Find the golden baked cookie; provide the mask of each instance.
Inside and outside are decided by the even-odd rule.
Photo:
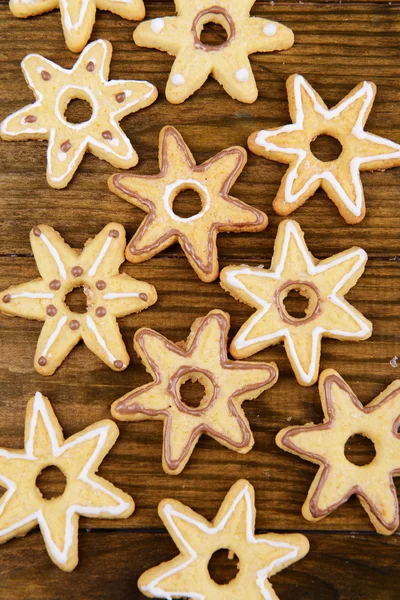
[[[248,55],[257,52],[268,52],[290,48],[294,41],[293,32],[282,24],[262,18],[250,17],[250,12],[255,0],[174,0],[178,16],[158,18],[139,24],[134,33],[134,40],[137,45],[161,50],[176,56],[166,88],[166,99],[173,104],[182,103],[204,84],[211,73],[216,79],[233,98],[245,103],[253,103],[257,99],[258,91]],[[216,46],[205,44],[200,40],[204,26],[209,22],[217,23],[225,29],[227,40]]]
[[[177,500],[166,499],[159,503],[159,515],[180,552],[178,556],[147,571],[139,578],[138,587],[147,597],[171,599],[181,597],[215,600],[247,599],[252,600],[279,600],[271,584],[269,578],[302,558],[308,553],[309,543],[306,537],[300,534],[281,534],[271,533],[255,536],[255,521],[256,515],[254,489],[247,480],[239,480],[230,489],[212,523]],[[228,549],[231,556],[236,554],[239,560],[237,576],[226,585],[218,585],[209,575],[208,564],[213,554],[222,549]]]
[[[21,109],[7,117],[1,124],[0,135],[3,139],[9,141],[35,139],[40,140],[49,140],[47,155],[47,181],[52,188],[64,188],[70,181],[87,151],[118,168],[127,168],[137,165],[138,157],[129,140],[119,125],[119,121],[127,115],[150,105],[156,100],[158,92],[154,86],[146,81],[108,80],[112,49],[111,44],[104,40],[97,40],[86,47],[71,70],[67,70],[38,54],[29,54],[22,62],[22,70],[29,87],[35,94],[36,102]],[[89,103],[92,110],[89,120],[79,123],[68,122],[65,114],[68,104],[72,99],[80,99]]]
[[[219,269],[216,239],[219,232],[250,232],[264,230],[268,223],[268,217],[262,212],[229,195],[229,191],[241,173],[247,161],[247,153],[242,147],[233,147],[222,151],[201,165],[197,165],[188,147],[180,134],[175,128],[168,126],[160,131],[159,152],[160,173],[154,176],[127,174],[117,174],[109,178],[109,189],[127,201],[147,212],[147,216],[137,230],[126,250],[126,257],[130,262],[139,263],[149,259],[178,241],[191,265],[201,280],[205,282],[212,282],[218,277]],[[199,193],[202,204],[202,211],[190,217],[180,217],[173,211],[173,203],[177,195],[185,189],[191,189]]]
[[[28,402],[25,423],[25,445],[23,450],[11,450],[0,447],[0,483],[6,490],[0,501],[0,543],[4,543],[14,537],[25,536],[34,526],[39,525],[50,559],[63,571],[72,571],[78,563],[78,547],[79,517],[118,519],[130,517],[134,510],[134,503],[131,497],[114,486],[96,473],[104,458],[113,446],[119,434],[116,424],[109,420],[99,421],[65,440],[60,425],[48,399],[38,392]],[[49,466],[56,466],[66,477],[66,486],[63,495],[46,500],[37,486],[36,481],[41,472]]]
[[[368,82],[361,83],[333,108],[329,110],[319,95],[301,75],[291,75],[287,81],[287,87],[290,117],[294,123],[269,130],[262,130],[251,135],[248,143],[252,152],[266,158],[290,165],[283,179],[273,203],[275,211],[281,215],[289,215],[315,193],[320,185],[335,204],[346,222],[352,224],[360,222],[364,217],[366,212],[363,188],[359,171],[383,170],[400,165],[400,145],[379,136],[364,131],[364,127],[372,107],[376,92],[375,84]],[[310,145],[319,135],[327,135],[337,139],[342,147],[342,152],[337,159],[327,162],[319,160],[312,152]]]
[[[89,40],[92,32],[95,21],[96,9],[106,10],[116,14],[127,20],[142,20],[145,15],[145,9],[143,0],[9,0],[10,9],[14,16],[21,18],[25,18],[42,14],[53,10],[59,7],[61,14],[61,18],[63,30],[67,47],[73,52],[80,52]]]
[[[52,375],[75,345],[82,339],[90,350],[114,370],[120,371],[126,368],[130,360],[117,323],[117,318],[144,310],[156,302],[157,294],[154,286],[132,278],[124,273],[119,273],[119,267],[124,261],[124,252],[126,241],[124,228],[116,223],[110,223],[95,238],[88,241],[81,253],[72,249],[54,229],[45,225],[33,228],[30,236],[32,249],[41,278],[9,288],[0,294],[0,312],[7,315],[45,321],[37,345],[34,362],[35,368],[41,375]],[[65,302],[66,296],[75,288],[83,288],[86,298],[87,308],[84,314],[72,311]]]
[[[288,220],[280,223],[277,234],[271,268],[242,266],[228,266],[221,271],[221,286],[236,299],[257,309],[256,313],[248,319],[240,329],[231,344],[230,351],[235,358],[246,358],[270,346],[283,341],[293,370],[300,385],[312,385],[318,379],[322,336],[343,340],[364,340],[371,336],[372,324],[358,311],[345,300],[344,296],[356,283],[364,271],[367,258],[366,252],[360,248],[355,247],[320,261],[314,258],[307,248],[302,230],[296,221]],[[289,293],[294,290],[308,299],[308,305],[303,318],[292,316],[286,309],[285,300]]]
[[[277,436],[276,441],[279,447],[319,466],[318,472],[310,488],[302,510],[304,518],[310,521],[317,521],[328,515],[342,505],[354,494],[358,497],[378,533],[389,536],[399,527],[399,504],[393,478],[400,474],[400,437],[398,432],[400,421],[400,381],[395,381],[367,405],[363,406],[348,385],[336,371],[329,369],[322,372],[319,381],[319,388],[324,417],[323,423],[289,427],[281,430]],[[370,463],[360,466],[352,463],[346,458],[344,450],[346,442],[355,435],[362,435],[370,439],[375,447],[376,456]]]
[[[277,381],[278,371],[274,363],[249,363],[228,360],[226,350],[230,319],[228,314],[215,309],[205,317],[197,319],[192,325],[190,334],[186,342],[175,344],[153,330],[144,328],[138,330],[134,337],[134,346],[146,369],[153,376],[153,382],[130,392],[113,403],[111,411],[114,418],[123,421],[139,421],[151,419],[164,420],[163,469],[170,474],[179,474],[184,468],[189,459],[200,436],[205,433],[230,449],[240,453],[248,453],[255,442],[242,406],[243,401],[256,398]],[[180,387],[189,380],[194,382],[198,381],[205,387],[205,394],[198,407],[189,406],[182,401]]]

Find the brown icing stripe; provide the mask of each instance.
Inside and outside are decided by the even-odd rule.
[[[384,404],[388,402],[395,396],[400,393],[400,386],[392,391],[377,404],[364,406],[344,380],[338,374],[331,374],[324,381],[324,392],[328,421],[319,425],[314,425],[295,427],[286,432],[281,440],[281,444],[302,457],[308,457],[312,462],[322,465],[323,469],[313,494],[309,502],[310,513],[317,519],[324,517],[332,512],[347,501],[354,493],[365,502],[376,519],[389,531],[393,531],[398,527],[399,519],[399,507],[396,490],[392,478],[390,484],[390,489],[395,500],[396,512],[395,517],[392,522],[388,523],[384,520],[378,508],[365,493],[360,485],[355,485],[345,494],[341,500],[324,509],[318,508],[319,496],[329,475],[330,468],[329,461],[320,455],[300,449],[291,438],[308,431],[324,431],[332,428],[335,416],[331,390],[334,383],[349,396],[356,408],[365,414],[370,414],[377,410]],[[400,440],[400,436],[397,431],[400,421],[400,415],[393,424],[392,433]],[[391,472],[391,476],[400,474],[400,468]]]
[[[122,173],[113,176],[113,184],[122,197],[126,196],[136,199],[145,206],[149,214],[144,219],[128,246],[129,251],[134,257],[149,253],[153,253],[170,238],[178,237],[186,254],[198,267],[204,274],[210,274],[213,270],[213,259],[215,243],[215,232],[222,231],[237,231],[242,228],[250,232],[252,227],[257,227],[263,223],[265,217],[261,212],[254,208],[229,195],[229,191],[244,167],[245,159],[241,152],[236,148],[223,150],[211,159],[200,165],[196,165],[189,154],[188,148],[178,131],[171,126],[165,128],[161,146],[161,157],[162,167],[160,173],[153,176],[135,175],[135,179],[156,181],[165,177],[168,171],[169,164],[167,146],[169,137],[173,136],[176,142],[180,147],[185,156],[188,165],[194,173],[201,173],[206,171],[211,165],[222,157],[235,154],[239,157],[235,168],[229,175],[223,184],[219,195],[226,201],[254,213],[255,219],[253,223],[237,223],[229,227],[224,223],[214,222],[210,227],[208,245],[208,259],[206,264],[196,255],[193,245],[187,236],[179,230],[172,228],[154,243],[145,247],[140,250],[136,250],[135,245],[145,234],[150,224],[154,221],[156,213],[156,206],[149,198],[145,198],[124,186],[123,181],[130,176]]]
[[[213,6],[203,10],[198,13],[195,18],[192,25],[191,32],[194,38],[194,46],[199,49],[201,49],[206,52],[219,51],[227,47],[236,35],[236,29],[235,24],[230,14],[225,8],[217,6]],[[229,32],[227,32],[227,39],[222,43],[215,46],[204,44],[202,43],[198,34],[197,28],[200,20],[205,16],[214,14],[215,15],[222,15],[225,19],[229,27]]]
[[[303,281],[288,280],[275,291],[273,298],[274,304],[282,321],[287,324],[293,325],[297,327],[305,324],[317,318],[322,312],[322,304],[319,290],[313,282]],[[302,318],[297,319],[295,318],[290,318],[286,311],[282,306],[280,298],[281,294],[288,288],[296,289],[300,289],[303,287],[310,288],[316,297],[316,305],[312,313]]]
[[[122,415],[143,414],[150,417],[159,416],[164,416],[166,420],[165,425],[163,449],[164,459],[171,471],[175,471],[186,458],[202,433],[206,433],[218,441],[222,441],[237,449],[245,448],[250,443],[251,435],[247,422],[243,420],[235,403],[235,399],[248,392],[256,390],[271,383],[277,376],[277,372],[273,366],[265,363],[251,363],[230,361],[227,357],[227,340],[229,327],[226,317],[218,313],[211,313],[204,318],[194,337],[189,349],[181,348],[157,332],[149,329],[142,329],[135,335],[135,339],[147,361],[155,380],[147,386],[143,387],[128,395],[117,405],[116,412]],[[201,423],[192,431],[188,441],[179,458],[174,460],[171,456],[171,432],[172,418],[168,410],[164,409],[159,410],[147,409],[138,402],[131,403],[136,398],[161,383],[161,374],[157,364],[149,355],[143,343],[143,336],[148,335],[158,338],[167,348],[183,358],[190,358],[198,346],[199,337],[212,319],[217,319],[221,327],[220,338],[220,363],[224,369],[236,370],[257,369],[269,371],[268,379],[260,383],[245,386],[234,392],[227,400],[230,414],[236,419],[242,433],[242,441],[234,442],[227,436],[215,430],[205,423]],[[214,384],[214,394],[219,392],[219,387],[213,374],[195,366],[182,366],[173,376],[167,390],[171,395],[175,404],[181,412],[202,416],[210,407],[210,402],[206,409],[194,411],[179,400],[175,383],[185,374],[191,372],[195,374],[203,372]],[[215,402],[216,397],[210,401]]]

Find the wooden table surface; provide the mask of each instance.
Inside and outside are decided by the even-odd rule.
[[[137,509],[127,521],[80,520],[79,565],[72,574],[63,573],[51,563],[37,528],[23,539],[12,540],[0,548],[0,597],[9,600],[134,600],[143,598],[135,585],[142,571],[178,553],[157,515],[158,501],[167,496],[181,500],[211,520],[229,488],[238,478],[248,478],[256,489],[257,531],[298,531],[307,535],[311,545],[309,556],[272,578],[280,600],[394,600],[400,597],[400,535],[379,536],[355,497],[316,525],[303,520],[300,509],[317,468],[276,448],[274,436],[284,426],[322,420],[317,386],[301,387],[296,382],[281,344],[257,354],[255,360],[276,360],[281,379],[273,389],[244,406],[255,436],[255,448],[247,455],[237,455],[205,436],[200,440],[187,467],[179,477],[166,476],[161,467],[162,426],[160,422],[120,423],[120,437],[99,472],[134,497]],[[289,123],[285,81],[291,73],[302,73],[332,107],[364,78],[377,83],[378,93],[366,129],[400,143],[400,2],[277,2],[257,1],[252,13],[280,21],[295,32],[294,48],[282,53],[253,55],[252,63],[260,91],[258,102],[250,106],[232,100],[212,78],[188,102],[176,107],[165,101],[164,90],[173,59],[164,53],[137,48],[132,41],[133,23],[99,10],[91,39],[102,37],[113,42],[112,78],[145,78],[159,87],[159,98],[153,106],[125,118],[122,125],[141,158],[136,173],[157,173],[157,134],[166,123],[178,127],[199,162],[232,145],[246,145],[247,136],[255,130]],[[0,321],[0,446],[22,448],[26,401],[38,389],[50,398],[67,436],[100,419],[110,417],[109,408],[113,400],[150,379],[131,347],[134,330],[145,325],[156,329],[175,342],[186,338],[192,321],[215,307],[231,313],[234,333],[252,311],[223,292],[218,283],[200,283],[178,246],[173,246],[148,262],[123,267],[128,274],[155,284],[159,295],[158,303],[148,311],[119,320],[132,361],[125,373],[113,372],[80,343],[51,378],[43,378],[33,370],[33,357],[41,323],[3,317]],[[310,250],[320,259],[358,244],[370,254],[366,273],[346,297],[374,323],[373,338],[359,344],[324,340],[320,368],[332,367],[339,371],[365,404],[400,374],[389,361],[400,354],[400,267],[399,244],[400,218],[400,169],[362,174],[368,213],[361,225],[348,226],[321,189],[293,215],[303,227]],[[79,247],[112,219],[124,224],[130,238],[145,214],[111,193],[105,184],[114,167],[87,154],[71,184],[63,191],[51,190],[45,179],[46,142],[0,143],[0,289],[38,276],[29,241],[29,230],[39,222],[54,226],[73,247]],[[37,52],[67,68],[77,59],[65,46],[58,11],[28,20],[13,19],[5,0],[0,0],[0,119],[33,100],[19,65],[26,53]],[[267,212],[271,222],[264,233],[219,235],[220,266],[239,262],[268,265],[280,218],[272,211],[272,201],[286,166],[249,154],[249,164],[233,189],[236,196]],[[174,13],[173,0],[147,1],[147,18]],[[46,486],[56,492],[61,488],[57,480],[49,480]]]

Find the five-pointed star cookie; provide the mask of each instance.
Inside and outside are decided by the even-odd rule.
[[[0,544],[14,537],[23,536],[38,524],[51,559],[61,570],[72,571],[78,563],[78,526],[79,516],[98,518],[125,518],[131,515],[134,509],[134,503],[131,497],[113,486],[110,482],[96,475],[99,466],[114,444],[119,434],[116,424],[109,420],[100,421],[65,440],[60,425],[48,399],[38,392],[28,402],[25,425],[25,450],[12,450],[0,448],[0,483],[7,490],[0,500]],[[48,500],[43,497],[35,482],[40,473],[49,466],[56,466],[66,477],[66,486],[63,495]]]
[[[298,381],[301,385],[312,385],[318,378],[322,336],[343,340],[363,340],[371,336],[372,324],[343,298],[355,284],[364,271],[367,256],[364,250],[355,247],[329,258],[319,261],[308,251],[301,228],[295,221],[284,221],[279,225],[271,267],[268,271],[262,267],[228,266],[221,271],[221,286],[235,298],[257,309],[256,313],[242,326],[231,345],[230,351],[235,358],[248,357],[265,348],[284,341],[287,354]],[[293,289],[309,300],[304,317],[293,317],[287,310],[284,301]]]
[[[47,181],[52,188],[64,188],[71,179],[87,151],[119,168],[127,168],[137,165],[138,157],[129,140],[119,125],[119,121],[125,116],[153,103],[157,97],[157,90],[153,85],[145,81],[108,80],[112,49],[111,43],[103,40],[97,40],[85,48],[72,69],[67,70],[37,54],[29,54],[22,62],[22,68],[26,81],[37,99],[35,103],[27,106],[9,116],[1,123],[0,134],[4,140],[48,139],[47,164]],[[92,113],[89,120],[79,123],[70,123],[64,115],[70,101],[77,98],[87,101],[91,107]]]
[[[166,88],[166,99],[173,104],[181,103],[202,86],[211,73],[232,98],[251,104],[257,99],[258,91],[248,55],[257,52],[268,52],[290,48],[294,41],[293,31],[277,22],[249,16],[255,0],[175,0],[177,16],[154,19],[140,24],[134,32],[134,40],[137,45],[161,50],[176,56]],[[217,23],[225,29],[227,39],[219,45],[209,45],[202,42],[201,37],[204,26],[209,22]]]
[[[205,433],[227,447],[240,453],[246,453],[252,448],[254,441],[248,422],[241,406],[244,400],[254,399],[277,382],[278,372],[275,363],[248,363],[228,360],[226,350],[230,319],[228,314],[214,309],[206,317],[197,319],[193,324],[187,342],[176,345],[155,331],[143,328],[137,331],[134,338],[134,347],[146,368],[155,380],[127,394],[113,403],[112,412],[114,418],[125,421],[138,421],[150,419],[164,420],[163,468],[168,474],[178,474],[184,469],[200,436]],[[189,380],[201,382],[205,389],[205,395],[197,407],[189,406],[182,400],[180,390],[182,385]]]
[[[59,8],[61,13],[61,17],[64,34],[67,47],[73,52],[80,52],[89,40],[95,20],[96,9],[107,10],[129,20],[142,20],[145,15],[145,9],[143,0],[33,0],[10,0],[9,4],[10,9],[14,16],[22,18],[39,15],[53,10]]]
[[[262,130],[251,135],[249,139],[249,147],[256,154],[290,165],[282,181],[273,205],[278,214],[287,215],[303,204],[321,185],[347,223],[359,223],[364,217],[366,212],[364,194],[360,174],[362,170],[383,170],[400,165],[400,145],[379,136],[365,132],[364,127],[372,107],[376,92],[376,86],[369,82],[361,83],[333,108],[329,110],[318,94],[301,75],[292,75],[287,81],[289,111],[293,124],[269,130]],[[329,162],[319,161],[311,151],[310,145],[319,135],[327,135],[337,139],[343,148],[338,158]]]
[[[196,165],[193,156],[178,131],[172,127],[168,126],[161,129],[159,154],[160,174],[152,176],[127,174],[116,174],[109,179],[109,186],[112,191],[124,199],[149,213],[136,232],[127,248],[126,257],[131,262],[138,263],[146,260],[178,241],[199,278],[206,282],[211,282],[217,278],[219,270],[216,240],[218,232],[251,232],[264,230],[268,223],[267,215],[229,195],[229,191],[244,168],[247,158],[246,151],[240,147],[233,147],[222,151],[211,159],[200,165]],[[192,189],[198,193],[202,202],[202,211],[190,217],[179,217],[173,210],[174,199],[183,189]]]
[[[145,572],[138,581],[138,587],[148,597],[169,599],[181,597],[215,600],[228,600],[248,598],[250,600],[279,600],[270,583],[269,578],[304,557],[310,548],[307,538],[300,534],[272,534],[254,535],[256,511],[255,506],[254,489],[247,480],[239,480],[232,487],[226,496],[214,520],[210,522],[186,506],[175,500],[165,499],[159,505],[159,514],[180,552],[177,557]],[[220,549],[227,549],[239,559],[237,576],[226,585],[219,585],[211,579],[208,569],[208,564],[213,554]]]
[[[370,403],[364,407],[346,383],[336,371],[328,369],[321,374],[319,385],[321,401],[325,417],[322,424],[289,427],[279,432],[276,439],[278,446],[306,460],[321,466],[310,488],[302,510],[304,517],[310,521],[317,521],[329,514],[348,500],[352,495],[356,494],[378,532],[385,535],[390,535],[399,527],[399,505],[393,478],[400,474],[400,437],[398,432],[400,420],[400,381],[395,381]],[[370,439],[375,447],[376,456],[370,463],[362,466],[354,464],[347,459],[344,451],[346,442],[355,435],[362,435]]]
[[[136,280],[118,270],[124,261],[125,229],[117,223],[110,223],[95,238],[88,241],[81,253],[72,249],[54,229],[45,225],[33,228],[30,235],[32,249],[41,278],[9,288],[0,295],[0,312],[9,315],[45,321],[38,341],[34,362],[36,370],[43,375],[51,375],[78,342],[82,339],[90,350],[114,370],[124,370],[129,363],[129,357],[118,326],[117,318],[141,311],[155,303],[157,299],[156,291],[152,285]],[[73,312],[66,303],[66,295],[75,288],[83,288],[86,297],[87,307],[86,313]]]

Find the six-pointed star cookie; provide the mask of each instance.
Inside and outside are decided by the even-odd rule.
[[[373,83],[365,82],[359,84],[338,104],[329,110],[318,94],[301,75],[292,75],[287,81],[287,88],[290,114],[293,124],[269,130],[262,130],[251,135],[249,139],[249,147],[256,154],[290,165],[283,179],[273,204],[277,214],[288,215],[305,202],[321,185],[329,197],[336,205],[340,213],[348,223],[359,223],[364,217],[366,212],[364,194],[360,174],[362,170],[383,170],[400,165],[400,145],[379,136],[365,132],[364,127],[373,104],[376,91],[376,87]],[[342,146],[342,152],[336,160],[325,162],[318,160],[311,151],[310,143],[321,135],[326,135],[336,138]]]
[[[61,18],[66,44],[72,52],[80,52],[89,40],[95,20],[96,8],[103,10],[107,10],[129,20],[142,20],[145,15],[145,8],[142,0],[25,0],[10,0],[9,4],[10,9],[14,16],[22,18],[39,15],[53,10],[59,7],[61,12]]]
[[[152,285],[136,280],[118,270],[124,259],[125,229],[117,223],[110,223],[95,238],[88,241],[81,253],[71,248],[53,228],[43,225],[33,228],[30,235],[32,249],[41,278],[9,288],[0,295],[0,312],[12,316],[45,321],[38,342],[34,362],[36,370],[43,375],[51,375],[78,342],[82,339],[90,350],[114,370],[124,370],[129,363],[129,357],[118,326],[117,318],[141,311],[155,303],[157,299],[156,291]],[[83,314],[72,311],[65,302],[66,296],[75,288],[83,288],[86,297],[87,311]]]
[[[356,494],[378,532],[385,535],[391,535],[399,526],[399,505],[392,477],[400,475],[400,436],[398,431],[400,420],[400,381],[395,381],[370,403],[364,407],[337,371],[329,369],[321,374],[319,385],[321,401],[325,417],[322,424],[289,427],[279,432],[276,439],[278,446],[309,461],[321,465],[311,486],[302,511],[307,520],[316,521],[329,514],[348,500],[352,495]],[[344,451],[346,442],[355,435],[362,435],[368,438],[374,443],[376,456],[369,464],[358,466],[347,459]]]
[[[284,341],[286,351],[297,379],[301,385],[312,385],[318,378],[322,336],[343,340],[363,340],[371,336],[372,324],[360,313],[344,300],[344,296],[355,284],[364,271],[367,256],[364,250],[355,247],[321,261],[316,260],[308,250],[301,227],[294,221],[284,221],[279,225],[271,267],[268,271],[262,267],[230,266],[221,271],[221,286],[237,299],[258,309],[256,313],[242,326],[231,345],[231,354],[237,358],[248,357],[269,346]],[[308,306],[303,318],[291,316],[284,304],[285,298],[293,289],[308,299]]]
[[[205,433],[227,447],[240,453],[246,453],[252,448],[254,441],[248,422],[241,406],[244,400],[254,399],[276,382],[278,373],[275,363],[248,363],[228,360],[226,350],[230,319],[228,314],[214,309],[206,317],[197,319],[193,324],[187,342],[176,345],[155,331],[148,329],[139,329],[134,338],[134,347],[146,368],[153,377],[154,381],[131,392],[113,403],[112,412],[114,418],[126,421],[139,421],[149,419],[164,420],[163,469],[170,474],[179,474],[185,467],[200,436]],[[189,380],[201,382],[205,389],[205,394],[198,407],[189,406],[182,401],[180,387]]]
[[[71,70],[65,69],[37,54],[29,54],[22,62],[22,69],[26,80],[37,99],[35,103],[27,106],[12,114],[1,123],[0,136],[6,140],[48,139],[47,164],[47,178],[49,185],[55,188],[64,188],[71,179],[87,151],[119,168],[127,168],[137,165],[138,157],[129,140],[119,125],[119,121],[125,116],[153,103],[157,97],[157,90],[153,85],[145,81],[108,80],[112,49],[111,43],[103,40],[98,40],[86,47]],[[70,101],[78,98],[86,101],[91,105],[92,113],[89,120],[79,123],[68,122],[64,114]]]
[[[168,126],[161,129],[159,154],[160,174],[153,176],[126,174],[116,174],[109,179],[109,187],[116,194],[149,213],[136,232],[127,248],[126,256],[129,261],[136,263],[146,260],[178,241],[195,271],[204,282],[211,282],[217,278],[219,270],[216,240],[218,232],[223,231],[229,232],[258,231],[265,229],[268,223],[267,215],[229,195],[229,191],[244,168],[247,158],[246,151],[240,147],[234,147],[224,150],[206,162],[197,166],[191,153],[178,131],[172,127]],[[190,217],[181,217],[174,213],[173,206],[174,199],[183,189],[192,189],[199,193],[202,203],[202,208],[200,212]]]
[[[159,18],[139,24],[134,33],[134,40],[137,45],[161,50],[176,56],[166,88],[166,96],[168,101],[174,104],[181,103],[202,86],[211,73],[232,97],[246,103],[252,103],[257,99],[258,91],[248,55],[257,52],[268,52],[290,48],[294,41],[293,31],[279,23],[260,18],[250,17],[250,12],[255,0],[174,0],[178,15],[174,17]],[[215,46],[205,44],[200,40],[204,26],[211,22],[217,23],[225,29],[227,38],[223,43]]]
[[[254,535],[256,511],[255,506],[254,489],[247,480],[239,480],[232,487],[226,496],[214,520],[210,523],[203,517],[178,501],[166,499],[159,504],[159,514],[180,552],[177,557],[145,572],[138,581],[138,587],[148,597],[169,599],[181,597],[215,600],[227,600],[248,598],[250,600],[279,600],[268,579],[280,571],[304,557],[310,548],[307,538],[300,534],[272,534]],[[211,579],[208,569],[208,564],[213,554],[220,549],[227,549],[238,556],[238,575],[226,585],[219,585]]]
[[[72,571],[78,563],[78,526],[79,516],[98,518],[125,518],[131,515],[134,509],[134,503],[131,497],[115,487],[108,481],[96,475],[97,469],[114,444],[119,434],[116,424],[109,420],[100,421],[65,440],[60,425],[48,399],[39,392],[28,402],[25,425],[25,450],[12,450],[0,448],[0,483],[7,490],[0,500],[0,544],[14,537],[23,536],[38,523],[51,559],[61,570]],[[63,495],[48,500],[43,497],[35,482],[40,472],[50,466],[56,466],[66,477],[66,486]]]

